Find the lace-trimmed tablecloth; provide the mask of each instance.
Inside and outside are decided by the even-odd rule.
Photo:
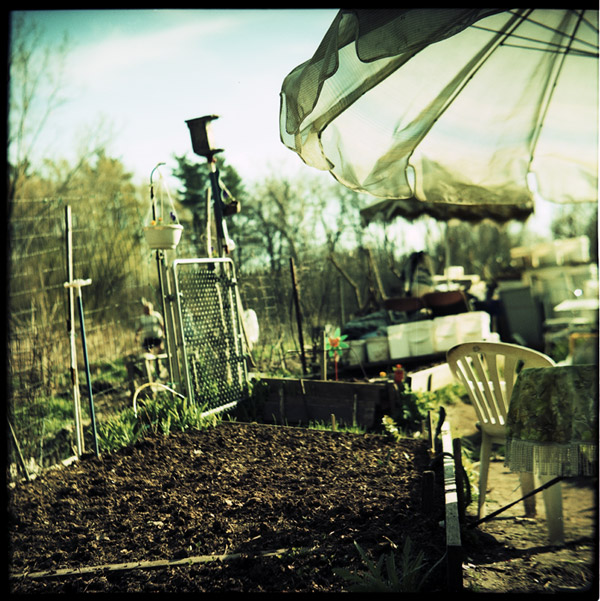
[[[533,472],[540,475],[553,475],[567,477],[597,475],[598,461],[598,365],[573,365],[544,368],[523,369],[516,381],[511,397],[507,419],[507,431],[505,465],[515,472]]]

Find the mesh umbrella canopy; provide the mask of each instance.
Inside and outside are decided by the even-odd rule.
[[[376,196],[380,200],[362,214],[366,220],[383,211],[411,218],[428,212],[438,218],[476,219],[487,216],[503,221],[513,218],[524,219],[533,209],[535,192],[547,200],[560,203],[597,202],[598,132],[598,10],[538,9],[426,9],[340,10],[313,57],[293,70],[284,80],[281,92],[280,131],[282,142],[312,167],[330,172],[344,186]]]

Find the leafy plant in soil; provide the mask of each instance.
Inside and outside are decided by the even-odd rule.
[[[355,540],[354,544],[366,568],[366,571],[353,572],[345,567],[334,570],[335,573],[343,577],[349,584],[349,592],[398,592],[409,593],[420,592],[428,578],[442,560],[437,562],[424,573],[426,565],[425,557],[422,551],[413,552],[411,538],[407,536],[401,555],[401,563],[397,566],[394,551],[389,554],[382,554],[376,562],[370,559],[368,555]]]

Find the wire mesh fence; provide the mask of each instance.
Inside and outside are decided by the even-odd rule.
[[[139,245],[139,237],[133,230],[128,238],[119,215],[112,215],[103,204],[74,197],[70,198],[16,199],[12,207],[9,232],[10,238],[8,325],[8,385],[10,402],[7,414],[22,454],[29,461],[45,467],[71,454],[74,435],[72,392],[73,377],[70,357],[68,293],[64,285],[68,280],[66,241],[66,207],[70,205],[72,212],[73,278],[90,278],[93,282],[82,291],[91,380],[95,403],[102,411],[127,395],[127,383],[122,376],[125,357],[136,352],[135,321],[141,311],[140,298],[154,296],[151,255]],[[86,396],[80,335],[77,331],[77,363],[82,399]],[[10,459],[14,460],[14,446],[10,446]]]
[[[138,319],[142,313],[142,298],[161,306],[159,281],[155,253],[149,249],[142,237],[142,215],[131,209],[127,215],[119,209],[117,199],[64,198],[17,199],[11,209],[10,234],[8,329],[8,368],[9,408],[7,414],[22,455],[31,465],[48,466],[75,453],[74,391],[69,330],[71,325],[76,335],[76,358],[86,450],[92,445],[91,419],[79,320],[70,321],[68,292],[64,285],[69,279],[67,255],[67,206],[71,215],[73,279],[90,278],[92,283],[82,289],[82,296],[91,385],[98,422],[111,413],[122,410],[131,404],[136,383],[132,378],[131,368],[142,352],[136,333]],[[249,308],[253,311],[259,326],[258,341],[252,345],[248,371],[263,373],[279,373],[299,369],[300,343],[298,327],[301,322],[306,354],[310,355],[315,343],[316,325],[339,321],[339,282],[317,261],[298,264],[298,287],[300,294],[300,323],[290,271],[249,273],[237,272],[237,284],[241,300],[240,317],[244,320]],[[14,445],[9,445],[9,464],[18,464]],[[191,341],[204,334],[198,328],[186,330]],[[188,259],[185,245],[177,258]],[[240,353],[236,350],[229,359],[236,358],[238,370]],[[216,317],[207,314],[205,322]],[[197,385],[207,382],[197,378]]]

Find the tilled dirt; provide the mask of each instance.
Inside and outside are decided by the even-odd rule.
[[[432,511],[423,511],[423,473],[431,463],[425,441],[409,439],[397,443],[382,435],[364,435],[252,424],[223,423],[207,430],[149,438],[134,446],[112,454],[84,458],[70,466],[46,472],[33,482],[17,484],[10,492],[8,514],[11,593],[100,592],[336,592],[348,590],[348,581],[333,572],[335,568],[365,569],[354,542],[376,559],[393,551],[397,559],[408,537],[414,550],[425,553],[427,568],[440,561],[424,584],[424,590],[444,590],[444,562],[443,493],[437,488]],[[98,570],[52,577],[48,572],[63,569],[79,570],[95,566]],[[199,556],[229,555],[217,561],[194,563]],[[261,553],[279,551],[265,558]]]
[[[224,423],[210,430],[153,438],[113,454],[84,458],[69,467],[48,471],[31,483],[20,483],[9,491],[8,522],[9,550],[10,590],[16,593],[93,592],[337,592],[349,589],[348,582],[333,571],[338,567],[364,571],[355,541],[375,559],[394,550],[397,561],[406,538],[426,554],[427,567],[440,562],[424,585],[426,591],[446,591],[444,511],[439,475],[433,511],[426,511],[422,501],[423,472],[432,466],[425,441],[407,439],[398,444],[381,435],[361,435],[252,424]],[[583,478],[562,481],[565,545],[549,545],[542,496],[538,494],[536,519],[526,518],[520,502],[473,529],[476,502],[468,506],[461,534],[464,554],[462,577],[465,593],[578,593],[580,597],[598,599],[597,479]],[[491,463],[485,515],[505,507],[520,497],[518,476],[506,469],[501,454]],[[453,437],[461,438],[464,446],[478,447],[479,439],[473,407],[461,403],[446,407]],[[34,578],[31,573],[94,568],[90,573]],[[230,555],[209,563],[193,563],[199,556]],[[272,557],[259,554],[279,550]]]

